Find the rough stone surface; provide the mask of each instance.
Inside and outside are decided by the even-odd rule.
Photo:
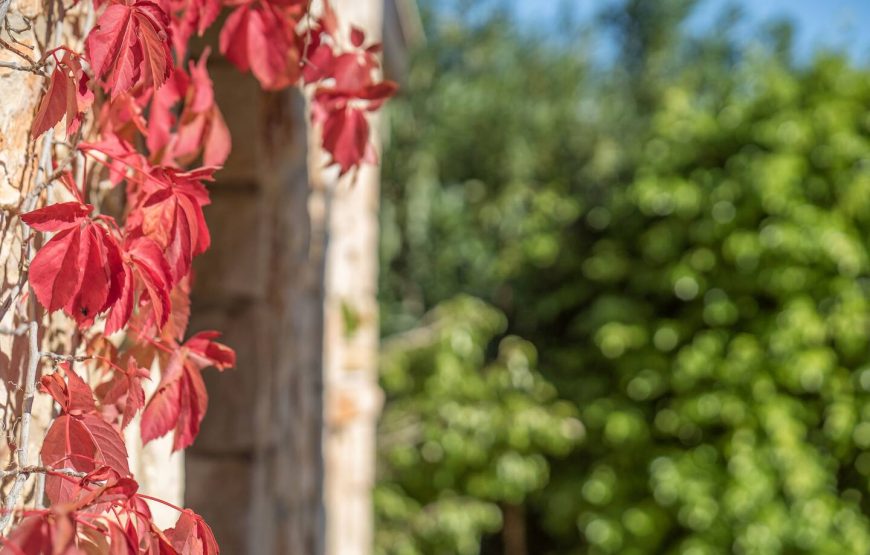
[[[382,402],[376,372],[378,337],[377,302],[377,249],[378,171],[365,167],[354,182],[337,179],[336,171],[322,171],[326,158],[316,149],[309,149],[304,102],[296,92],[260,93],[250,76],[240,75],[217,59],[210,66],[217,98],[234,138],[233,153],[211,189],[213,203],[205,212],[212,234],[212,249],[197,261],[191,328],[223,330],[225,342],[237,350],[237,368],[224,373],[206,372],[211,404],[198,438],[187,457],[187,503],[208,519],[225,553],[323,555],[368,555],[372,546],[372,488],[374,480],[375,426]],[[353,23],[365,29],[370,40],[378,40],[381,26],[380,0],[336,2],[346,26]]]
[[[304,103],[297,92],[256,93],[239,104],[233,91],[244,89],[245,76],[219,71],[212,72],[222,109],[235,115],[226,117],[238,145],[251,144],[257,146],[231,159],[212,190],[213,206],[205,211],[212,231],[212,250],[197,261],[191,328],[224,330],[224,340],[237,351],[237,368],[219,375],[215,371],[206,374],[211,406],[187,462],[187,500],[191,507],[207,516],[224,551],[235,553],[323,553],[322,382],[323,279],[322,226],[309,209],[315,196],[307,177]],[[200,470],[230,467],[238,470],[228,474]]]
[[[21,263],[21,227],[13,215],[22,211],[22,204],[28,192],[37,182],[36,167],[42,138],[35,141],[30,138],[32,120],[41,97],[45,78],[32,73],[0,67],[0,306],[19,282]],[[139,424],[133,424],[127,434],[127,445],[131,460],[131,468],[139,481],[141,491],[155,495],[173,503],[180,503],[183,483],[182,455],[169,456],[171,440],[160,440],[143,447],[133,432]],[[24,28],[22,15],[33,21],[32,30],[15,35],[24,45],[32,47],[29,55],[36,60],[42,55],[33,33],[39,33],[41,44],[64,44],[77,51],[82,51],[84,10],[88,9],[89,2],[80,2],[68,12],[61,34],[51,38],[46,35],[46,22],[42,12],[43,4],[40,0],[12,0],[8,11],[10,24],[16,28]],[[0,335],[0,377],[8,387],[0,388],[0,419],[5,430],[17,432],[17,418],[21,413],[21,390],[10,397],[8,384],[22,382],[27,363],[27,336]],[[61,314],[46,315],[39,309],[38,314],[46,331],[40,335],[40,349],[58,352],[70,352],[75,330],[72,321]],[[36,395],[33,411],[34,419],[30,436],[29,463],[35,463],[52,411],[50,400],[44,395]],[[178,515],[160,505],[153,505],[156,518],[161,525],[171,526]],[[14,306],[0,322],[0,326],[10,328],[22,323]],[[0,444],[0,465],[10,466],[12,461],[8,442],[3,440]],[[0,61],[27,65],[27,61],[0,47]],[[69,200],[55,187],[45,194],[46,202]],[[3,491],[7,491],[11,483],[9,478],[2,483]],[[3,37],[8,43],[9,36],[4,29]],[[57,129],[63,134],[63,123]],[[27,502],[33,504],[34,500],[26,497]]]
[[[41,94],[43,78],[29,72],[0,68],[0,175],[0,307],[20,287],[23,250],[21,244],[22,228],[15,214],[20,212],[27,194],[36,183],[37,144],[29,135],[36,106]],[[17,384],[23,384],[29,360],[28,336],[0,335],[0,374],[4,387],[0,387],[0,423],[5,441],[0,441],[0,463],[5,467],[15,465],[14,444],[17,439],[24,391]],[[39,310],[36,316],[44,325],[39,337],[40,349],[46,350],[68,346],[71,340],[72,325],[64,318],[49,317]],[[38,395],[32,410],[33,418],[28,449],[28,464],[36,462],[43,438],[51,417],[51,402]],[[8,8],[9,19],[15,27],[21,27],[22,14],[35,20],[34,29],[46,40],[40,29],[44,29],[40,3],[33,0],[13,0]],[[13,328],[26,321],[23,304],[13,302],[0,323],[3,328]],[[33,31],[29,31],[17,37],[23,44],[34,48],[32,57],[40,56]],[[0,49],[0,61],[27,65],[26,61],[4,49]],[[34,503],[32,487],[36,480],[31,480],[21,501]],[[10,477],[2,481],[4,500],[12,481]],[[25,46],[19,46],[19,50],[26,51]]]

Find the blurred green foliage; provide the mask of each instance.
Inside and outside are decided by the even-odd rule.
[[[548,480],[548,465],[544,455],[565,455],[584,433],[572,404],[555,399],[555,389],[535,370],[536,352],[532,344],[511,335],[501,338],[493,361],[486,362],[486,347],[507,325],[503,314],[473,297],[458,297],[440,305],[425,318],[422,326],[389,339],[382,348],[382,383],[392,399],[381,421],[380,439],[381,469],[391,479],[376,491],[376,502],[382,514],[377,533],[381,552],[395,554],[430,553],[475,554],[479,549],[480,535],[501,528],[500,504],[522,504],[529,492],[540,490]]]
[[[604,68],[583,59],[584,43],[556,44],[520,34],[501,18],[474,25],[458,19],[430,17],[428,43],[415,63],[405,97],[391,106],[391,142],[384,158],[381,304],[384,334],[408,338],[434,326],[440,330],[422,344],[390,343],[383,361],[383,385],[388,397],[381,433],[383,459],[376,501],[380,553],[472,553],[497,550],[503,504],[524,505],[530,553],[591,554],[870,553],[870,318],[870,72],[834,55],[821,55],[803,67],[788,59],[788,29],[774,27],[763,46],[743,47],[726,28],[702,39],[688,37],[679,29],[693,2],[635,0],[613,9],[607,19],[622,44],[620,58]],[[520,444],[512,437],[519,413],[530,412],[556,435],[549,437],[525,422]],[[523,358],[531,388],[519,388],[508,378],[513,356]],[[408,440],[393,440],[399,422],[413,422],[419,431]],[[482,298],[506,315],[466,298],[440,305],[459,292]],[[498,471],[504,456],[517,463],[508,473]],[[430,322],[418,323],[422,315],[437,306]],[[450,339],[459,328],[466,343]]]

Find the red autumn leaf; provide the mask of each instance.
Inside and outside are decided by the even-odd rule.
[[[74,486],[71,501],[75,510],[91,509],[91,512],[100,512],[110,503],[120,502],[124,505],[131,500],[138,490],[139,486],[135,480],[127,476],[123,476],[109,466],[101,466],[83,476]]]
[[[167,322],[170,310],[170,294],[172,279],[171,269],[162,252],[154,241],[147,238],[139,238],[132,241],[132,245],[128,252],[132,262],[134,274],[142,285],[144,296],[140,296],[140,307],[147,306],[150,310],[146,325],[154,325],[158,330]]]
[[[145,135],[146,145],[150,154],[149,158],[156,163],[161,163],[165,157],[163,153],[173,136],[173,128],[177,123],[176,105],[183,100],[190,83],[190,76],[181,68],[176,68],[165,84],[154,93],[150,107],[148,120]]]
[[[41,452],[43,463],[54,468],[66,468],[81,472],[88,472],[102,465],[107,465],[125,474],[129,474],[126,449],[119,432],[95,413],[85,414],[63,414],[56,418],[46,434]],[[63,503],[73,500],[74,486],[66,477],[50,475],[46,477],[45,491],[52,503]]]
[[[328,85],[322,83],[316,88],[313,98],[312,121],[322,126],[322,147],[331,156],[330,164],[337,164],[342,175],[365,162],[376,162],[374,147],[369,141],[370,127],[365,113],[379,108],[385,100],[395,93],[397,86],[393,81],[376,81],[380,64],[375,54],[379,48],[375,45],[363,50],[365,35],[359,28],[351,27],[351,43],[359,50],[337,54],[324,38],[332,39],[320,27],[314,31],[312,59],[304,71],[304,82],[329,81]]]
[[[199,431],[199,427],[207,408],[208,398],[201,374],[201,370],[210,365],[222,370],[235,364],[235,354],[232,349],[211,340],[219,336],[214,332],[203,332],[194,336],[176,350],[170,358],[158,389],[149,401],[142,415],[141,427],[142,439],[146,442],[161,437],[174,430],[173,450],[180,450],[190,445]]]
[[[190,197],[175,190],[167,189],[148,198],[142,209],[144,219],[142,231],[148,236],[158,241],[165,250],[170,266],[173,284],[189,272],[194,255],[204,250],[199,248],[199,234],[206,228],[199,225],[202,215],[201,209]]]
[[[365,41],[365,34],[363,30],[355,26],[351,26],[351,42],[353,46],[360,49]]]
[[[122,430],[128,425],[137,412],[143,408],[145,403],[145,394],[142,385],[142,380],[150,378],[150,372],[146,369],[139,367],[134,357],[130,357],[125,371],[116,370],[115,375],[111,381],[102,385],[98,390],[98,394],[105,392],[101,397],[101,403],[105,405],[115,405],[119,407],[121,418],[120,426]]]
[[[48,89],[43,97],[33,123],[31,134],[34,139],[54,126],[66,116],[66,133],[68,137],[76,132],[80,125],[85,111],[92,105],[94,94],[87,86],[88,77],[82,70],[79,60],[66,51],[63,57],[58,63],[51,75]]]
[[[109,541],[110,543],[108,555],[136,555],[140,552],[139,547],[138,536],[132,535],[120,526],[112,521],[108,521],[109,531]]]
[[[159,336],[165,342],[172,345],[183,341],[188,325],[190,313],[190,274],[187,274],[170,292],[169,301],[170,305],[169,316],[164,326],[160,328],[153,312],[148,310],[148,306],[141,307],[139,311],[131,320],[131,325],[136,331],[138,338]],[[146,361],[144,365],[148,366]]]
[[[109,466],[123,476],[129,475],[126,449],[123,440],[117,430],[103,420],[96,412],[91,389],[75,372],[61,367],[56,374],[41,378],[41,389],[52,395],[61,406],[61,414],[53,422],[46,435],[40,452],[43,463],[54,468],[66,468],[88,473],[102,466]],[[46,477],[45,493],[53,503],[64,503],[73,500],[76,492],[75,482],[61,476],[50,475]],[[60,372],[67,377],[67,387],[65,391],[58,381]]]
[[[171,305],[170,318],[163,331],[163,336],[173,341],[181,342],[186,333],[189,322],[191,302],[190,298],[191,286],[191,278],[189,273],[175,286],[170,294],[170,301]]]
[[[3,545],[0,555],[79,555],[83,553],[75,546],[76,526],[69,514],[58,511],[28,516],[14,529],[8,538],[2,539]]]
[[[338,164],[341,174],[347,173],[350,169],[360,165],[366,154],[366,150],[369,143],[369,126],[364,112],[358,109],[348,107],[329,114],[323,125],[323,147],[331,156],[333,162]]]
[[[159,87],[168,78],[173,66],[169,45],[169,17],[156,3],[146,0],[125,0],[111,3],[99,18],[97,24],[86,39],[86,53],[94,73],[100,80],[105,90],[113,97],[132,88],[140,82],[145,87]]]
[[[34,510],[14,528],[8,538],[0,538],[4,545],[0,551],[1,555],[83,555],[87,554],[136,555],[140,552],[137,531],[141,528],[147,533],[153,526],[147,506],[136,495],[138,484],[131,478],[122,476],[108,467],[102,466],[78,480],[69,477],[69,481],[73,486],[70,502],[52,505],[48,510]],[[99,515],[111,507],[115,518],[120,524]],[[175,554],[167,539],[161,555]],[[159,551],[148,551],[156,555]]]
[[[169,316],[170,306],[171,270],[160,247],[148,237],[138,237],[127,241],[123,255],[123,285],[117,301],[110,309],[106,322],[106,334],[111,334],[121,329],[130,319],[133,313],[135,296],[139,293],[140,305],[148,306],[150,316],[146,321],[159,328],[165,324]]]
[[[91,205],[73,201],[53,204],[45,207],[22,215],[21,219],[29,226],[39,231],[48,232],[58,232],[76,226],[86,219],[93,209]]]
[[[151,107],[146,140],[151,156],[151,160],[162,164],[181,163],[192,162],[201,152],[205,166],[220,166],[229,154],[231,143],[229,131],[218,107],[214,101],[213,84],[205,66],[210,49],[206,48],[198,62],[190,62],[190,74],[178,67],[168,82],[155,93]],[[183,107],[178,118],[175,114],[175,106],[183,100]]]
[[[146,109],[151,96],[145,91],[135,91],[140,94],[135,95],[128,91],[120,91],[118,95],[107,99],[102,104],[98,113],[96,126],[103,140],[113,136],[119,140],[123,140],[130,143],[136,142],[139,133],[146,133],[147,122],[145,116]]]
[[[180,515],[175,526],[165,531],[166,538],[171,542],[173,548],[179,553],[187,555],[218,555],[219,549],[211,529],[200,516],[189,510],[185,510]]]
[[[123,528],[123,533],[128,544],[138,548],[131,551],[129,555],[145,554],[152,555],[169,555],[174,553],[168,541],[163,534],[154,524],[152,520],[152,514],[147,502],[141,497],[137,495],[130,498],[128,505],[129,510]],[[117,551],[118,555],[128,555],[127,551]],[[115,543],[116,539],[112,535],[112,542]],[[112,551],[110,555],[115,555],[116,551]],[[121,541],[118,546],[125,545]]]
[[[231,149],[231,136],[227,125],[220,110],[215,103],[207,122],[208,124],[205,132],[202,163],[207,166],[223,165],[230,153]]]
[[[114,134],[107,134],[99,142],[82,142],[78,143],[78,149],[85,153],[95,157],[95,153],[99,153],[101,159],[105,158],[104,163],[109,169],[109,179],[112,184],[116,185],[125,179],[131,173],[133,179],[147,172],[147,164],[144,157],[134,149],[131,143]]]
[[[191,357],[201,369],[212,365],[220,370],[231,368],[236,364],[236,358],[235,351],[223,344],[217,342],[212,340],[219,338],[221,334],[215,331],[203,331],[192,336],[184,345],[190,351]]]
[[[61,309],[77,321],[81,328],[92,324],[96,315],[113,305],[120,294],[122,273],[120,251],[116,241],[106,228],[81,215],[91,210],[87,205],[76,207],[66,202],[63,209],[42,209],[21,216],[25,222],[32,222],[36,229],[61,229],[56,235],[38,251],[29,269],[29,279],[38,300],[51,312]]]
[[[375,154],[374,147],[369,140],[370,128],[365,114],[380,107],[397,89],[396,83],[385,81],[353,90],[320,87],[315,93],[313,101],[312,118],[315,124],[322,124],[322,145],[325,151],[331,155],[331,162],[339,165],[341,175],[365,162],[376,163],[377,159]]]
[[[205,168],[183,173],[168,167],[156,167],[141,184],[142,200],[131,212],[125,224],[131,236],[145,236],[156,242],[164,251],[172,275],[172,286],[189,273],[193,257],[205,251],[210,243],[210,236],[201,207],[209,203],[208,193],[201,180],[211,179],[213,169]]]
[[[132,505],[139,487],[138,483],[130,477],[121,475],[109,466],[100,466],[78,479],[69,477],[65,480],[69,486],[65,501],[57,507],[68,512],[77,522],[86,521],[110,509],[119,517]],[[87,538],[101,547],[93,550],[84,549],[86,553],[122,553],[137,554],[138,550],[120,551],[111,551],[107,542],[107,531],[103,526],[95,527],[85,525],[79,532],[93,532],[97,534]],[[120,542],[117,547],[125,546],[125,542]]]
[[[256,0],[240,4],[228,17],[220,34],[220,51],[242,72],[251,71],[265,90],[276,90],[284,88],[295,82],[299,76],[299,63],[301,55],[294,28],[299,20],[304,1],[285,1]]]
[[[41,377],[39,386],[41,391],[50,395],[60,405],[63,412],[68,413],[74,411],[78,413],[85,413],[94,412],[96,408],[91,388],[72,370],[67,362],[63,362],[57,365],[61,370]],[[67,381],[63,380],[66,375]]]
[[[335,51],[335,35],[338,31],[337,24],[329,22],[328,17],[320,17],[310,33],[310,39],[307,46],[308,60],[302,72],[304,82],[308,84],[330,80],[332,88],[349,91],[363,88],[376,83],[380,65],[377,55],[380,50],[380,44],[375,44],[363,49],[365,34],[361,29],[351,26],[350,41],[355,48],[351,51],[339,52]]]
[[[148,403],[142,415],[141,434],[144,443],[165,435],[174,429],[173,451],[182,449],[190,445],[198,433],[199,425],[206,411],[208,398],[200,372],[197,368],[188,366],[183,363],[179,354],[170,359],[160,386]]]
[[[161,530],[151,521],[147,521],[148,529],[138,536],[141,538],[144,545],[143,552],[152,555],[183,555],[176,551],[162,530]]]
[[[231,147],[230,134],[220,110],[214,100],[213,84],[206,67],[209,52],[207,48],[197,63],[190,63],[191,81],[184,110],[181,115],[179,125],[178,142],[174,149],[174,158],[179,159],[194,155],[202,148],[204,166],[222,165],[229,154]]]
[[[202,36],[207,28],[215,21],[219,14],[223,5],[222,0],[169,0],[170,8],[173,46],[175,50],[176,59],[186,59],[188,41],[195,34]]]

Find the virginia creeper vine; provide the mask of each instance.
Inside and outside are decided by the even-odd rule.
[[[0,320],[12,309],[13,323],[1,333],[28,337],[30,356],[21,387],[23,398],[13,466],[2,472],[12,480],[0,514],[0,533],[13,524],[0,553],[213,554],[219,551],[209,526],[192,511],[163,502],[180,513],[174,528],[159,529],[145,500],[160,501],[138,492],[121,433],[139,413],[142,442],[172,434],[174,451],[192,444],[209,403],[201,372],[210,366],[222,370],[234,366],[236,353],[217,341],[217,331],[187,335],[192,261],[211,244],[202,209],[210,202],[207,184],[229,155],[231,141],[207,71],[208,48],[194,60],[189,53],[190,38],[203,35],[224,9],[229,11],[219,35],[219,51],[241,71],[250,71],[267,91],[297,85],[309,95],[312,124],[320,128],[323,149],[343,176],[376,159],[367,116],[395,92],[395,84],[380,79],[379,44],[368,44],[362,30],[352,27],[344,37],[333,9],[325,0],[315,10],[308,0],[92,0],[74,0],[70,6],[51,0],[48,36],[57,42],[70,14],[87,34],[83,45],[38,44],[43,53],[38,59],[4,40],[0,44],[23,61],[1,63],[0,67],[43,75],[47,82],[33,121],[31,136],[42,143],[36,178],[18,213],[22,234],[21,280],[0,300]],[[79,341],[67,354],[40,350],[40,333],[54,311],[61,311],[76,323]],[[50,396],[57,408],[36,461],[28,449],[32,405],[36,394]],[[156,364],[162,375],[154,395],[147,399],[142,384]],[[6,17],[9,0],[0,0],[0,24],[12,38],[32,28],[12,29]],[[20,498],[29,479],[36,477],[34,508],[22,508]],[[123,187],[125,205],[119,209],[109,201],[117,187]],[[62,140],[55,130],[63,120]],[[64,200],[35,208],[49,199]]]

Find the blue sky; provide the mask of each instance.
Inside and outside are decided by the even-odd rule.
[[[807,60],[817,48],[824,47],[847,51],[855,61],[870,62],[870,0],[707,0],[702,2],[690,21],[690,26],[694,32],[700,33],[714,25],[718,16],[727,5],[735,4],[741,8],[747,17],[747,24],[739,29],[740,33],[750,38],[763,22],[782,17],[790,18],[795,23],[795,53],[798,59]],[[516,18],[526,21],[539,21],[543,24],[554,23],[559,16],[562,0],[511,0]],[[567,0],[581,21],[588,21],[602,8],[613,4],[615,0]]]

